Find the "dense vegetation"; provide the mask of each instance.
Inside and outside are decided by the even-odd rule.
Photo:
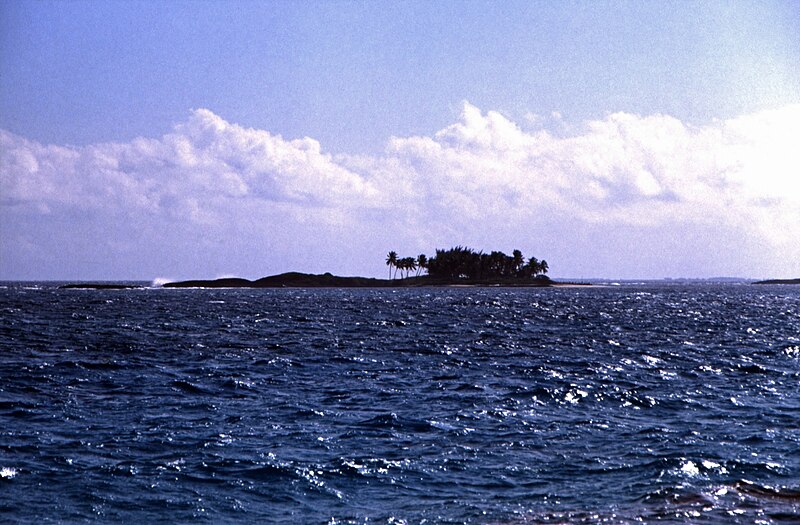
[[[401,277],[408,277],[413,274],[419,276],[422,271],[426,271],[430,277],[449,280],[466,280],[473,281],[496,280],[531,279],[547,273],[548,265],[546,261],[532,257],[526,260],[520,250],[514,250],[510,256],[500,251],[494,251],[490,253],[478,252],[466,247],[459,246],[445,250],[437,248],[435,256],[429,259],[423,254],[416,257],[399,257],[395,251],[389,252],[386,260],[390,278],[395,278],[399,269]]]

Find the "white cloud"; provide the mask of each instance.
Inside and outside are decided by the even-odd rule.
[[[143,266],[155,274],[179,274],[194,271],[238,272],[253,275],[290,269],[380,274],[380,261],[364,261],[364,253],[379,257],[390,248],[417,253],[450,243],[468,243],[480,248],[511,250],[510,244],[550,259],[554,271],[600,275],[741,274],[798,273],[800,223],[800,104],[697,127],[664,115],[641,116],[618,112],[585,124],[568,135],[554,135],[542,128],[529,133],[496,111],[484,112],[465,102],[460,120],[429,137],[392,137],[382,156],[330,156],[311,138],[288,140],[266,131],[242,128],[202,108],[162,137],[78,147],[46,146],[0,130],[0,213],[4,243],[0,271],[10,278],[32,265],[26,258],[37,252],[42,269],[56,271],[45,261],[62,256],[63,246],[78,246],[65,257],[99,259],[118,257],[121,276],[139,276]],[[125,248],[102,237],[123,236]]]

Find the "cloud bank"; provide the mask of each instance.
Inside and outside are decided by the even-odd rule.
[[[93,278],[210,277],[230,273],[251,277],[289,270],[381,275],[386,251],[414,254],[463,243],[479,249],[518,249],[549,261],[555,275],[631,277],[740,275],[745,276],[800,275],[800,104],[692,127],[667,115],[614,114],[574,126],[555,116],[550,129],[527,122],[521,125],[500,114],[465,103],[459,120],[431,136],[392,137],[381,155],[330,155],[312,138],[288,140],[267,131],[241,127],[201,108],[163,137],[76,147],[43,144],[0,130],[0,276],[4,278]]]

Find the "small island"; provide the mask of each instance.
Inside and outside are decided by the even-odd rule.
[[[388,268],[388,279],[358,277],[343,277],[330,274],[311,274],[292,272],[266,277],[253,281],[240,278],[225,278],[210,280],[193,280],[165,283],[164,288],[235,288],[326,287],[409,287],[432,286],[499,286],[522,287],[545,287],[577,283],[555,283],[546,274],[549,269],[547,262],[533,257],[526,259],[519,250],[514,250],[510,256],[500,251],[486,253],[460,246],[448,249],[437,249],[435,256],[428,258],[424,253],[414,257],[399,257],[395,250],[388,253],[385,263]]]
[[[800,284],[800,277],[795,279],[773,279],[757,281],[752,284],[765,285],[779,284],[784,285],[795,285]]]
[[[384,279],[353,276],[349,277],[336,276],[330,273],[316,274],[289,272],[253,280],[235,277],[229,277],[209,280],[197,279],[164,283],[164,288],[347,288],[374,288],[471,286],[518,287],[590,286],[586,283],[555,282],[546,275],[549,270],[548,263],[535,257],[525,258],[520,250],[514,249],[511,256],[500,251],[484,252],[461,246],[448,249],[437,249],[435,255],[429,258],[424,253],[414,257],[400,257],[394,250],[388,253],[385,263],[388,268],[388,277]],[[62,284],[61,289],[119,290],[145,288],[141,285],[124,283],[92,282]]]

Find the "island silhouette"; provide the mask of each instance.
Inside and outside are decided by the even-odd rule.
[[[546,274],[549,269],[548,263],[535,257],[525,258],[520,250],[514,249],[511,256],[500,251],[484,252],[461,246],[447,249],[437,249],[434,256],[429,258],[424,253],[414,257],[400,257],[394,250],[388,253],[385,263],[388,268],[388,279],[337,276],[330,273],[316,274],[289,272],[261,278],[253,281],[237,277],[208,280],[192,280],[164,283],[164,288],[187,288],[192,287],[215,288],[331,287],[401,287],[424,286],[512,286],[542,287],[564,284],[552,281]]]
[[[396,251],[390,251],[384,261],[389,271],[386,279],[355,276],[337,276],[330,273],[316,274],[288,272],[252,280],[235,277],[230,277],[206,280],[197,279],[163,283],[163,288],[277,288],[286,287],[307,288],[322,287],[341,288],[449,286],[497,286],[520,287],[587,286],[589,283],[557,282],[548,277],[549,266],[546,260],[540,260],[535,257],[526,258],[517,248],[509,256],[501,251],[482,252],[461,245],[447,249],[437,249],[431,258],[422,253],[415,257],[400,257]],[[63,288],[110,289],[144,288],[140,285],[116,283],[74,283],[61,286]],[[756,282],[752,284],[800,284],[800,279],[773,279]]]
[[[778,284],[784,284],[782,285],[790,284],[788,285],[800,284],[800,278],[793,279],[771,279],[754,282],[753,284],[763,285]]]

